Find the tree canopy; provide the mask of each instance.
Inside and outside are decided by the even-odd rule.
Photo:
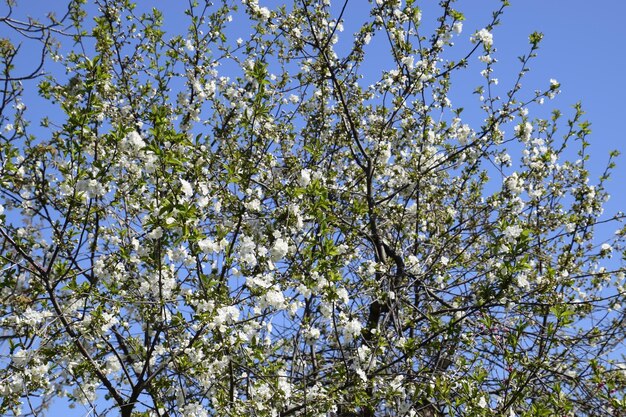
[[[468,28],[454,1],[347,0],[241,1],[195,1],[152,8],[126,0],[71,0],[65,9],[40,20],[16,18],[29,7],[8,0],[0,48],[2,92],[0,123],[0,414],[41,416],[58,397],[99,416],[411,416],[617,416],[626,414],[626,365],[624,354],[623,214],[602,213],[614,152],[601,178],[589,177],[589,128],[580,105],[566,112],[544,110],[561,86],[549,80],[542,91],[525,91],[521,84],[543,36],[533,32],[511,85],[499,81],[495,29],[508,3],[495,1],[482,26]],[[28,69],[16,65],[25,39],[41,43],[41,60]],[[477,86],[457,81],[467,70],[481,74]],[[30,120],[30,101],[45,106],[45,116]]]

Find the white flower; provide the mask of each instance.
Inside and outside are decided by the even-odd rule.
[[[287,242],[281,238],[278,238],[275,242],[271,250],[271,260],[273,261],[277,261],[281,259],[288,253],[289,247]]]
[[[302,187],[306,187],[310,184],[311,180],[311,171],[308,169],[304,169],[300,172],[299,185]]]
[[[101,331],[104,333],[106,332],[112,327],[119,322],[118,318],[113,314],[107,312],[103,312],[102,315],[103,322],[104,322],[101,327]]]
[[[204,88],[201,83],[199,79],[194,79],[192,83],[192,87],[194,91],[197,95],[200,100],[202,100],[206,99],[207,95],[204,90]]]
[[[401,63],[406,66],[409,70],[412,70],[414,67],[414,57],[412,56],[406,56],[401,59]]]
[[[364,345],[357,347],[357,353],[360,361],[363,362],[369,361],[371,350],[368,346]]]
[[[516,194],[520,194],[523,190],[523,180],[519,177],[517,173],[513,173],[512,175],[508,177],[505,181],[506,188],[508,188],[512,193]]]
[[[504,230],[503,234],[506,238],[511,239],[515,239],[519,237],[523,231],[522,227],[518,225],[512,225],[514,226],[509,226]]]
[[[158,239],[162,237],[163,235],[163,231],[161,227],[156,227],[154,230],[147,234],[147,237],[151,239]]]
[[[167,254],[170,259],[174,262],[178,263],[179,262],[188,263],[190,258],[187,248],[181,245],[175,248],[169,249],[167,250]]]
[[[610,253],[613,249],[611,245],[607,243],[605,243],[601,245],[601,252],[608,253]]]
[[[463,23],[461,22],[457,22],[453,25],[452,29],[456,34],[460,34],[462,31],[463,27]]]
[[[484,396],[481,396],[481,397],[477,405],[481,408],[485,408],[487,407],[487,403]]]
[[[367,382],[368,379],[367,378],[366,374],[364,370],[360,368],[357,368],[355,371],[360,378],[363,382]]]
[[[30,326],[36,326],[40,324],[40,323],[53,314],[48,311],[40,311],[34,310],[29,307],[24,311],[23,323],[24,323]]]
[[[264,297],[265,305],[269,307],[273,307],[274,308],[279,309],[283,308],[285,304],[285,300],[284,296],[282,292],[274,289],[272,289],[266,293]]]
[[[346,323],[343,329],[343,336],[346,341],[349,342],[353,340],[355,336],[357,336],[361,333],[362,327],[361,323],[356,319],[352,319]]]
[[[247,209],[254,212],[255,211],[259,211],[261,206],[261,202],[257,199],[256,198],[244,204],[244,205],[246,208]]]
[[[181,190],[185,196],[186,198],[190,198],[193,194],[193,190],[190,183],[187,181],[181,178],[180,180],[181,186]]]
[[[309,328],[304,331],[304,335],[305,339],[308,344],[314,344],[316,340],[318,340],[319,339],[321,334],[320,330],[314,327],[310,327],[312,328]]]
[[[195,402],[192,402],[183,406],[185,407],[181,410],[183,415],[190,417],[208,417],[208,413],[206,409],[200,404]]]
[[[267,7],[263,7],[258,9],[259,14],[265,19],[269,19],[270,17],[270,11]]]
[[[493,42],[493,35],[485,28],[483,28],[470,38],[471,42],[474,43],[481,42],[486,46],[484,47],[488,49],[492,46]]]
[[[349,301],[349,296],[347,290],[343,287],[336,289],[336,294],[339,299],[345,304],[347,304]]]
[[[146,146],[145,142],[139,134],[139,133],[133,130],[124,138],[123,145],[125,148],[133,150],[138,150]]]
[[[514,127],[514,130],[517,135],[521,138],[525,140],[529,140],[533,131],[533,126],[529,122],[525,122],[523,125],[521,124]]]
[[[106,187],[95,179],[90,180],[81,180],[77,181],[76,186],[76,191],[79,193],[84,193],[85,198],[91,198],[106,195]]]
[[[278,387],[284,394],[285,399],[287,399],[291,397],[292,390],[292,386],[289,381],[290,380],[286,377],[282,377],[282,376],[278,378]]]
[[[198,246],[200,250],[206,253],[217,252],[219,251],[219,245],[215,242],[208,238],[206,238],[199,241],[198,242]]]
[[[213,326],[220,326],[226,324],[232,323],[238,320],[240,316],[240,310],[235,306],[227,306],[221,307],[217,310],[217,315],[214,319]]]
[[[116,373],[122,369],[119,361],[116,356],[112,355],[108,357],[107,358],[105,362],[105,373],[108,374]]]
[[[12,355],[12,359],[14,364],[18,366],[18,367],[26,365],[30,360],[31,356],[28,350],[20,350]]]
[[[250,267],[253,267],[257,265],[256,250],[256,244],[251,237],[245,235],[242,239],[238,249],[238,254],[242,262],[246,264]]]
[[[517,277],[517,283],[520,288],[528,289],[530,286],[530,284],[525,274],[519,274]]]

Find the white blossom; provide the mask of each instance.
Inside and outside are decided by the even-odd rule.
[[[306,187],[310,184],[311,180],[311,171],[308,169],[304,169],[300,171],[299,185],[302,187]]]
[[[481,396],[477,405],[481,408],[487,408],[488,405],[486,400],[484,396]]]
[[[345,324],[343,328],[343,337],[347,342],[351,341],[361,333],[362,327],[360,321],[356,319],[352,319]]]
[[[158,239],[162,237],[163,235],[163,229],[159,226],[155,228],[152,231],[147,234],[147,237],[151,239]]]
[[[219,252],[219,245],[211,239],[210,238],[206,238],[199,241],[198,242],[198,246],[200,250],[206,253],[215,253]]]
[[[519,273],[517,277],[517,284],[520,288],[527,289],[530,287],[530,284],[525,273]]]
[[[503,233],[504,236],[510,240],[513,240],[519,237],[523,231],[522,227],[518,225],[512,225],[506,227]]]
[[[193,189],[190,183],[184,179],[180,178],[179,180],[181,184],[181,190],[184,195],[186,198],[190,198],[193,194]]]
[[[146,144],[140,135],[137,131],[133,130],[133,131],[129,132],[125,138],[123,142],[124,148],[135,151],[145,148]]]
[[[414,67],[414,57],[412,56],[406,56],[401,59],[401,63],[406,66],[408,70],[412,70]]]
[[[519,176],[517,173],[514,173],[505,180],[506,187],[513,193],[516,194],[520,194],[523,190],[523,181]]]
[[[607,243],[603,243],[601,246],[601,251],[605,253],[610,253],[613,249],[611,245]]]
[[[262,305],[276,309],[280,309],[284,308],[285,304],[285,299],[282,291],[274,289],[270,289],[264,296],[264,301]]]
[[[287,254],[289,250],[289,246],[287,242],[281,238],[278,238],[274,243],[271,249],[271,260],[275,262],[283,258]]]
[[[226,306],[218,308],[218,309],[212,323],[211,322],[212,327],[217,327],[221,326],[225,324],[231,324],[236,321],[240,319],[240,309],[236,306]]]
[[[493,42],[493,36],[485,27],[477,32],[470,38],[472,42],[473,43],[482,42],[484,45],[486,49],[488,49],[492,46]]]
[[[269,19],[271,14],[270,10],[266,7],[262,7],[258,9],[258,13],[260,14],[263,19]]]

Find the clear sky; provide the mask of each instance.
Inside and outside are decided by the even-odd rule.
[[[608,184],[612,197],[605,212],[626,211],[626,133],[622,126],[626,121],[626,78],[623,71],[626,66],[626,25],[624,21],[626,14],[626,0],[512,0],[510,6],[502,19],[502,24],[494,32],[494,42],[499,51],[497,56],[510,58],[525,52],[528,34],[536,30],[544,33],[544,38],[527,80],[528,85],[544,86],[548,78],[556,78],[561,84],[561,95],[545,105],[560,108],[565,112],[571,104],[581,101],[592,129],[590,153],[593,167],[597,167],[596,175],[603,168],[609,151],[616,148],[622,152],[612,179]],[[485,4],[496,2],[484,0],[461,0],[457,5],[467,13],[468,24],[485,13]]]
[[[528,36],[532,31],[541,31],[545,34],[538,56],[531,66],[532,70],[524,82],[525,89],[546,88],[551,77],[560,81],[562,93],[555,100],[545,103],[548,108],[559,107],[567,115],[567,109],[578,101],[582,101],[588,120],[592,121],[591,150],[592,165],[596,178],[603,168],[611,149],[618,149],[625,154],[618,159],[618,166],[608,187],[613,197],[607,206],[607,214],[620,210],[626,211],[626,136],[622,127],[626,120],[626,106],[623,101],[626,96],[626,77],[623,72],[626,67],[626,0],[511,0],[511,5],[503,16],[501,25],[494,30],[494,43],[499,52],[495,55],[502,63],[496,68],[495,77],[505,77],[500,73],[513,70],[516,57],[527,52]],[[490,19],[490,11],[499,5],[497,0],[459,0],[456,7],[465,13],[467,18],[463,33],[463,37],[469,37],[473,31],[484,26]],[[68,412],[63,404],[56,404],[49,415],[80,416],[89,415],[89,410],[80,407]],[[39,0],[18,2],[20,8],[32,7],[35,15],[46,2]],[[141,4],[153,4],[157,7],[182,7],[186,2],[155,2],[143,0]],[[5,28],[0,26],[0,37],[4,36]],[[367,0],[349,0],[356,4]],[[433,2],[434,0],[417,0],[418,5],[424,1]],[[269,2],[260,0],[261,6]]]

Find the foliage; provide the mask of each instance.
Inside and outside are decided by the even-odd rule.
[[[29,125],[21,80],[11,79],[13,42],[0,43],[6,81],[0,140],[1,332],[0,413],[41,415],[51,400],[63,396],[99,415],[202,416],[584,416],[625,415],[624,327],[621,215],[603,215],[604,186],[613,162],[599,181],[590,181],[587,137],[590,131],[579,105],[567,121],[558,110],[545,119],[528,114],[559,92],[554,79],[544,91],[525,93],[520,84],[541,42],[541,33],[531,34],[528,53],[520,58],[519,76],[508,89],[497,83],[494,30],[507,4],[503,1],[484,27],[468,35],[462,32],[464,16],[447,0],[436,6],[414,1],[378,0],[368,3],[361,23],[352,13],[367,3],[302,0],[283,6],[261,7],[256,0],[191,2],[185,12],[186,30],[166,22],[178,5],[149,10],[123,0],[72,1],[56,44],[45,40],[47,76],[38,79],[39,96],[50,110],[39,126]],[[456,74],[472,70],[481,65],[481,85],[462,88],[478,108],[466,111],[451,102]],[[423,10],[439,14],[439,19],[421,22]],[[388,58],[371,55],[384,49]]]

